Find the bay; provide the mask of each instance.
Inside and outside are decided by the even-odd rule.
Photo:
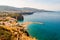
[[[34,24],[29,24],[27,28],[29,29],[27,30],[29,34],[33,37],[35,37],[39,40],[60,40],[60,12],[38,12],[36,13],[35,13],[31,15],[24,15],[24,21],[22,22],[43,22],[45,24],[35,24],[33,23]]]

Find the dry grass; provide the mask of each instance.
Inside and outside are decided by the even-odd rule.
[[[12,25],[5,25],[5,22],[10,21],[11,17],[8,18],[8,17],[6,17],[7,21],[1,20],[0,22],[2,22],[2,24],[0,24],[0,40],[36,40],[35,38],[33,38],[30,36],[27,35],[27,33],[26,33],[27,31],[24,29],[25,27],[21,26],[21,25],[18,25],[16,26],[16,23],[18,23],[18,22],[16,22],[14,19],[12,22],[9,22],[9,24],[12,24]],[[3,22],[2,21],[3,21]],[[4,24],[3,23],[4,23]],[[8,24],[8,23],[7,23]],[[26,31],[26,32],[25,31]]]

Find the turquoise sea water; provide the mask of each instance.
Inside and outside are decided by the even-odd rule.
[[[41,13],[38,12],[36,13],[35,13],[31,15],[25,15],[24,18],[24,22],[43,22],[45,24],[32,24],[28,25],[27,29],[28,28],[27,30],[29,34],[33,37],[35,37],[39,40],[60,40],[60,12],[39,12]]]

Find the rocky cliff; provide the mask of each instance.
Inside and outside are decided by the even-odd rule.
[[[25,27],[21,26],[17,21],[17,19],[10,17],[0,17],[0,40],[36,40],[36,39],[31,37],[26,30]]]

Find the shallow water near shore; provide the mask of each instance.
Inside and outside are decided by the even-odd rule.
[[[39,13],[35,13],[31,15],[27,15],[25,16],[24,14],[24,22],[43,22],[45,24],[36,24],[32,23],[34,24],[29,24],[27,28],[29,29],[27,30],[29,34],[33,37],[35,37],[39,40],[60,40],[60,12],[39,12],[41,13],[37,12]]]

